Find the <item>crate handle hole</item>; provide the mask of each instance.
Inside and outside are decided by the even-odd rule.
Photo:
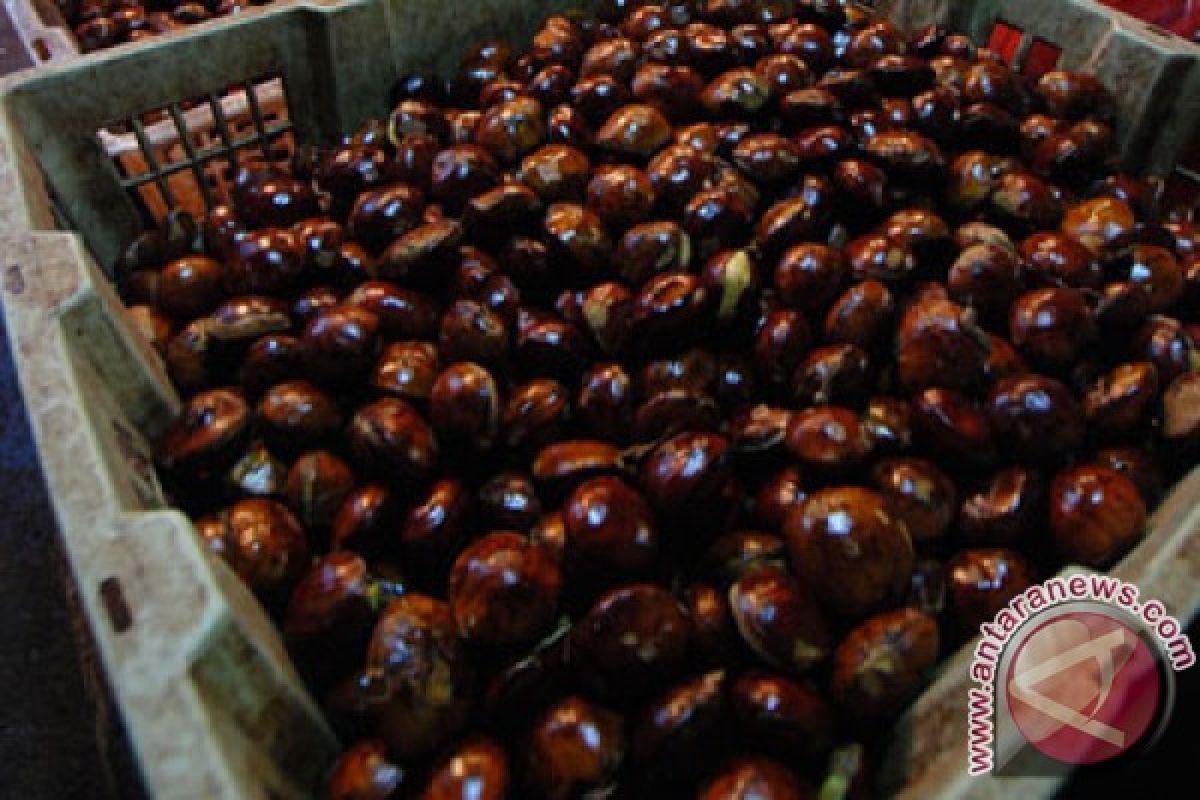
[[[102,581],[99,586],[99,595],[114,631],[119,634],[128,630],[132,625],[132,613],[126,600],[119,580],[114,576],[110,576]]]
[[[39,37],[31,40],[31,45],[38,60],[42,62],[50,61],[52,54],[52,50],[44,38]]]

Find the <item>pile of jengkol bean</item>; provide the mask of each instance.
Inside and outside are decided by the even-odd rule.
[[[121,44],[141,41],[161,34],[179,30],[187,26],[238,13],[251,7],[268,4],[271,0],[57,0],[58,8],[69,25],[81,51],[87,53]]]
[[[1113,172],[1112,99],[1093,77],[1057,71],[1030,82],[966,39],[932,28],[910,36],[830,0],[677,2],[667,6],[608,1],[596,17],[550,17],[523,51],[495,42],[474,48],[451,80],[412,74],[396,84],[393,111],[328,149],[300,148],[288,168],[243,168],[227,204],[198,222],[178,213],[130,246],[123,285],[137,321],[160,349],[187,408],[160,443],[162,477],[214,555],[229,563],[277,619],[292,657],[349,749],[330,777],[329,797],[626,797],[783,798],[869,794],[879,746],[936,663],[1018,592],[1070,562],[1104,569],[1143,537],[1148,511],[1195,459],[1200,437],[1200,236],[1190,221],[1159,206],[1159,183]]]

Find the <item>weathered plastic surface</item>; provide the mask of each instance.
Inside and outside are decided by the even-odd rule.
[[[335,750],[335,741],[289,663],[269,620],[237,577],[207,556],[186,517],[166,508],[155,474],[149,442],[179,407],[158,363],[128,326],[110,286],[71,233],[3,237],[3,297],[15,361],[59,526],[82,600],[147,783],[154,794],[169,797],[305,797]],[[0,175],[7,182],[10,163],[4,158]]]
[[[969,35],[978,43],[986,42],[996,21],[1002,21],[1025,32],[1017,58],[1021,59],[1036,36],[1061,48],[1060,68],[1093,72],[1114,92],[1118,110],[1117,144],[1124,163],[1130,169],[1168,175],[1200,134],[1200,47],[1143,21],[1088,0],[876,0],[870,4],[908,31],[935,22]]]
[[[268,73],[282,75],[290,92],[291,113],[301,140],[327,141],[369,115],[382,113],[387,87],[397,73],[420,65],[448,69],[465,46],[486,35],[524,39],[546,12],[575,3],[492,0],[458,3],[448,13],[445,0],[351,0],[269,8],[171,39],[92,55],[0,85],[0,286],[18,372],[65,546],[112,685],[150,791],[161,797],[302,797],[313,792],[337,745],[288,661],[277,634],[258,605],[227,568],[206,556],[185,516],[167,509],[154,472],[149,445],[180,405],[155,354],[132,332],[99,264],[109,264],[140,224],[94,131],[115,120]],[[1020,784],[965,777],[966,650],[950,661],[901,724],[884,774],[893,790],[910,797],[1033,797],[1052,793],[1056,780]],[[1115,569],[1186,622],[1200,609],[1200,475],[1197,470],[1153,518],[1151,535]],[[44,176],[49,178],[68,223],[83,235],[59,231]],[[121,91],[93,92],[94,86],[121,87]]]
[[[3,12],[11,23],[25,59],[20,62],[21,67],[38,65],[49,61],[71,58],[79,53],[78,46],[52,0],[3,0]],[[5,54],[4,64],[12,58],[11,54]]]

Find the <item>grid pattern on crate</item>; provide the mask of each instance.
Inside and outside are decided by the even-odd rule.
[[[289,159],[294,143],[294,126],[289,116],[285,84],[280,76],[267,74],[220,93],[185,99],[97,130],[97,138],[116,166],[122,188],[130,195],[148,224],[162,218],[169,209],[180,209],[200,214],[217,204],[229,202],[232,182],[240,166],[256,163],[279,163]]]

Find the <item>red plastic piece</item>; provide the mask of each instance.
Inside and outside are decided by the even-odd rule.
[[[1014,61],[1018,49],[1024,33],[1018,28],[997,20],[992,30],[988,43],[988,48],[999,54],[1005,62],[1011,65]]]
[[[1117,9],[1180,35],[1185,38],[1193,38],[1200,34],[1200,0],[1100,0],[1104,4]]]
[[[1061,53],[1061,48],[1037,36],[1032,43],[1022,65],[1021,70],[1022,75],[1035,80],[1056,67]]]

